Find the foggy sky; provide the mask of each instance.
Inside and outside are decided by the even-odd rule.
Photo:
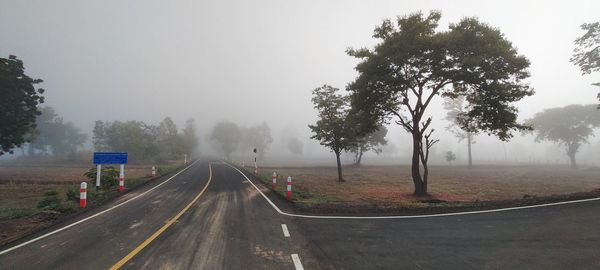
[[[582,76],[578,68],[569,62],[575,39],[583,33],[578,29],[582,23],[599,21],[600,1],[296,1],[11,1],[3,0],[0,4],[0,56],[14,54],[24,61],[27,75],[44,80],[46,105],[51,106],[68,121],[72,121],[86,132],[91,132],[94,120],[139,120],[155,123],[169,115],[180,125],[188,118],[196,118],[200,134],[207,134],[215,121],[228,120],[248,125],[269,122],[274,138],[286,129],[297,131],[300,138],[308,141],[309,131],[306,126],[316,120],[316,113],[310,101],[312,89],[326,83],[342,89],[355,78],[355,60],[344,53],[347,47],[371,47],[376,42],[372,37],[373,28],[384,19],[419,11],[440,10],[442,14],[440,29],[447,29],[448,23],[456,22],[466,16],[475,16],[501,30],[531,62],[531,77],[528,81],[537,93],[519,102],[520,119],[525,119],[546,108],[579,103],[596,103],[597,87],[589,85],[600,80],[599,73]],[[441,131],[446,124],[440,98],[431,109],[435,125]],[[390,136],[400,140],[402,131],[395,125]],[[446,140],[447,147],[458,147],[456,140]],[[403,141],[391,141],[398,146]]]

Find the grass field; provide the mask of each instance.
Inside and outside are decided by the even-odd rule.
[[[94,197],[93,190],[94,183],[82,176],[90,167],[67,165],[47,165],[43,166],[0,166],[0,245],[11,241],[38,228],[46,226],[61,215],[78,210],[78,202],[67,200],[66,194],[69,189],[74,189],[78,192],[79,186],[82,181],[88,181],[88,199]],[[126,165],[125,170],[126,188],[139,184],[148,180],[151,173],[151,165]],[[58,196],[62,201],[62,207],[58,210],[39,209],[38,204],[46,197],[45,193],[56,191]],[[167,173],[178,168],[181,164],[158,165],[158,175]],[[98,202],[88,202],[94,204],[100,202],[109,195],[103,195]]]
[[[269,184],[273,170],[279,173],[278,190],[283,192],[285,178],[289,175],[293,177],[294,202],[308,205],[331,204],[342,204],[348,206],[391,207],[425,207],[420,201],[426,199],[434,199],[452,202],[467,202],[521,199],[534,196],[538,197],[579,192],[585,192],[600,188],[600,169],[574,170],[564,167],[540,166],[476,166],[471,169],[460,166],[430,166],[429,186],[430,196],[426,198],[418,198],[412,195],[413,185],[409,166],[371,166],[351,167],[344,167],[344,177],[346,182],[338,183],[336,167],[275,167],[259,168],[262,180]]]

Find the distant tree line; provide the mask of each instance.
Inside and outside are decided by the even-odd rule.
[[[41,114],[37,117],[35,128],[31,129],[27,136],[29,142],[27,150],[28,156],[32,157],[39,154],[50,155],[63,158],[74,159],[78,149],[84,145],[88,136],[84,134],[71,122],[65,122],[62,117],[58,115],[52,107],[41,107]],[[22,148],[24,153],[25,148]]]
[[[183,159],[186,154],[189,156],[196,153],[198,145],[194,119],[187,120],[183,129],[179,130],[176,125],[170,117],[167,117],[157,125],[148,124],[141,121],[128,121],[124,122],[118,121],[96,121],[93,131],[93,143],[95,151],[115,151],[128,152],[130,160],[135,162],[150,161],[163,161],[179,159]]]
[[[215,124],[210,135],[210,139],[214,146],[229,160],[234,152],[238,151],[246,153],[250,153],[255,147],[257,150],[257,158],[260,160],[264,160],[269,147],[273,140],[269,126],[265,121],[261,124],[249,127],[240,127],[235,123],[226,121]],[[293,145],[291,151],[298,151],[298,145]],[[293,144],[297,144],[297,142],[293,142]],[[301,149],[301,141],[299,146]]]

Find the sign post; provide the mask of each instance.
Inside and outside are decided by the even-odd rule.
[[[120,166],[119,190],[122,191],[124,190],[124,166],[128,161],[128,154],[125,152],[94,152],[93,157],[93,163],[97,165],[96,184],[96,189],[99,189],[101,185],[101,164],[119,164]]]

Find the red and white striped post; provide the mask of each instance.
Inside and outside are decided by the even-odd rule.
[[[272,177],[272,189],[275,190],[276,188],[277,177],[277,173],[275,172],[273,172]]]
[[[152,170],[151,173],[152,177],[155,177],[156,173],[156,167],[154,166],[152,166]]]
[[[124,191],[124,164],[120,164],[119,182],[119,191]]]
[[[288,176],[287,181],[287,198],[290,199],[292,198],[292,177],[290,176]]]
[[[80,185],[80,197],[79,195],[80,201],[80,208],[85,208],[87,204],[87,184],[86,182],[82,182]]]

